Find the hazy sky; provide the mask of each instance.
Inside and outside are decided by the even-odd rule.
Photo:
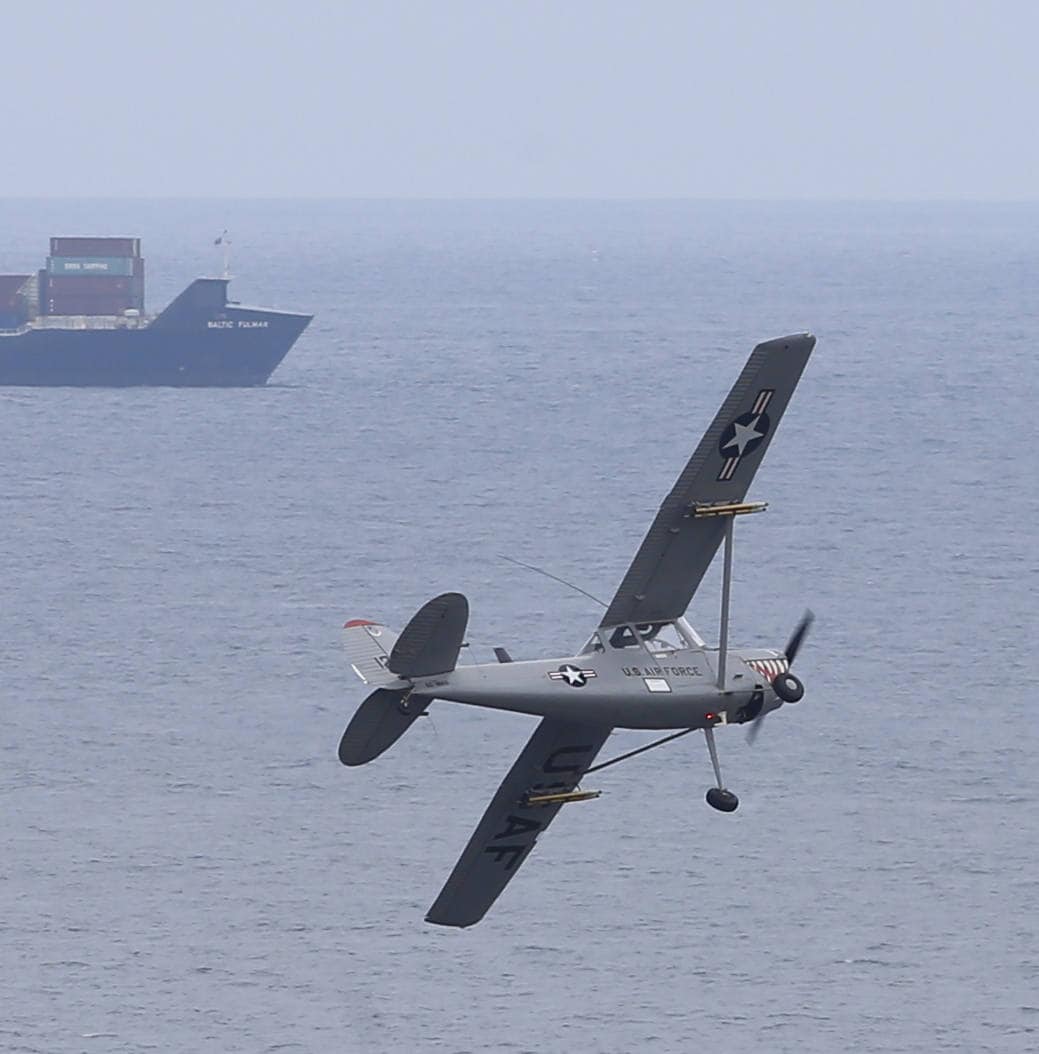
[[[480,2],[297,2],[48,0],[4,5],[0,149],[0,196],[431,196],[1011,198],[1038,198],[1039,3],[961,2],[630,2],[484,0]]]

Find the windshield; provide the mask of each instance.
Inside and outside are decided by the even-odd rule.
[[[687,643],[676,626],[671,621],[618,626],[609,637],[610,646],[616,649],[634,648],[644,644],[655,656],[664,655],[687,648]]]
[[[598,632],[595,632],[578,654],[583,655],[595,653],[601,653],[605,651],[605,647]]]
[[[687,647],[687,645],[674,623],[663,623],[658,625],[651,635],[642,634],[648,646],[655,655],[665,654],[669,652],[681,650]]]

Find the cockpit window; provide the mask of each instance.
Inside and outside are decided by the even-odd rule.
[[[647,645],[656,656],[685,649],[688,645],[673,623],[659,624],[652,636],[645,637]]]
[[[639,647],[643,643],[654,655],[661,655],[686,648],[688,645],[675,625],[670,622],[636,623],[634,629],[628,624],[615,628],[609,638],[611,647],[618,649]]]
[[[616,628],[612,633],[609,641],[612,648],[618,649],[639,647],[641,643],[635,635],[631,626],[624,625]]]
[[[605,652],[605,648],[600,635],[596,632],[590,638],[580,653],[582,655]]]

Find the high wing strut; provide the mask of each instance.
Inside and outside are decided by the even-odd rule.
[[[634,749],[609,760],[589,768],[584,774],[588,775],[602,770],[689,734],[698,729],[692,728],[687,728],[656,740],[650,743]]]

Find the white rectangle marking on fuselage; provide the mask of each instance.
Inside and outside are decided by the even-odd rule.
[[[670,693],[672,690],[669,682],[663,678],[646,677],[644,682],[648,690],[653,693]]]

